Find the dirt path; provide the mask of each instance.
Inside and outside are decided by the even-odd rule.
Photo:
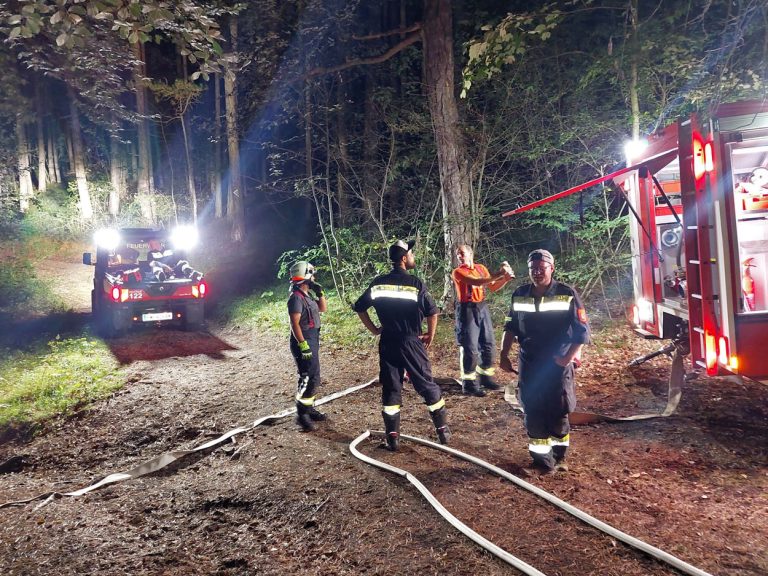
[[[299,433],[290,419],[237,437],[235,443],[186,459],[156,474],[99,490],[87,496],[0,510],[0,574],[399,574],[484,575],[513,574],[517,571],[483,551],[444,522],[407,482],[358,461],[349,454],[348,443],[366,429],[381,429],[378,387],[374,386],[326,405],[330,420],[313,433]],[[444,385],[456,447],[516,474],[611,524],[713,574],[758,575],[768,573],[768,388],[754,384],[700,379],[687,384],[678,413],[669,418],[636,423],[584,426],[574,430],[570,472],[544,477],[530,475],[522,422],[498,392],[484,399],[463,397],[456,386]],[[31,442],[0,445],[0,463],[13,456],[23,457],[20,470],[0,475],[0,503],[52,490],[71,491],[112,472],[124,470],[169,450],[194,447],[228,430],[291,406],[295,375],[284,336],[212,327],[209,333],[189,334],[172,330],[141,331],[111,343],[128,385],[113,397],[66,421],[56,422]],[[428,486],[454,515],[493,541],[549,575],[677,574],[492,475],[423,447],[406,443],[392,455],[372,441],[362,445],[365,453],[411,471]],[[632,374],[624,367],[641,345],[610,332],[594,346],[578,376],[581,407],[628,413],[663,408],[664,361]],[[375,375],[374,341],[363,354],[325,346],[321,356],[324,379],[320,396],[366,381]],[[403,411],[403,433],[431,437],[426,411],[411,388],[407,391]],[[433,350],[436,375],[452,376],[454,349]]]

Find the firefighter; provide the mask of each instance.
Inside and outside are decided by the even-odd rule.
[[[202,277],[201,273],[193,269],[189,264],[187,260],[181,259],[173,250],[168,248],[158,239],[150,239],[148,243],[149,247],[148,256],[148,260],[151,271],[157,279],[162,282],[172,277],[180,277],[189,278],[193,280],[198,280]]]
[[[382,414],[385,426],[387,447],[393,451],[398,450],[403,380],[406,369],[415,389],[422,397],[428,409],[441,444],[448,444],[451,433],[447,423],[445,402],[439,387],[432,378],[430,361],[426,351],[433,339],[436,331],[438,310],[434,301],[419,278],[407,272],[415,268],[415,260],[412,250],[415,242],[399,240],[389,247],[388,254],[394,268],[390,273],[376,277],[352,307],[367,329],[375,336],[379,335],[380,382],[382,386]],[[375,308],[381,327],[376,326],[371,319],[368,311],[371,307]],[[422,335],[422,322],[425,316],[427,320],[427,333]]]
[[[451,272],[456,291],[456,305],[455,328],[457,341],[459,348],[462,389],[464,394],[482,397],[486,395],[484,389],[497,390],[501,387],[494,381],[494,357],[496,345],[490,311],[485,302],[485,287],[494,292],[502,288],[507,282],[515,277],[508,263],[504,262],[498,272],[492,276],[484,265],[473,261],[473,248],[463,244],[458,246],[456,253],[459,266]]]
[[[297,413],[296,421],[303,431],[311,431],[315,429],[314,421],[326,421],[326,415],[318,411],[314,406],[316,390],[320,383],[319,345],[320,313],[327,311],[327,301],[322,286],[316,282],[314,277],[315,269],[312,264],[306,261],[297,261],[290,267],[290,294],[287,303],[291,329],[290,349],[296,363],[298,374],[297,391],[295,397]],[[314,292],[314,298],[310,291]]]
[[[515,337],[519,344],[519,387],[520,399],[525,411],[525,425],[529,441],[528,447],[535,467],[546,473],[568,469],[564,461],[569,444],[569,424],[568,415],[575,407],[574,366],[583,345],[589,342],[590,332],[585,311],[577,292],[572,288],[553,279],[554,259],[549,251],[537,248],[528,255],[529,274],[531,282],[516,289],[512,296],[510,312],[506,320],[502,340],[500,366],[505,371],[513,371],[509,355]]]

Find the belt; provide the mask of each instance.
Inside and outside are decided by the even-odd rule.
[[[486,301],[482,301],[480,302],[459,302],[458,305],[462,307],[473,308],[478,308],[482,307],[486,305]]]

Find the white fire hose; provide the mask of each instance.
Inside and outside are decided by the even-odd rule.
[[[450,454],[478,465],[551,503],[586,523],[624,543],[641,551],[687,574],[694,576],[711,576],[710,574],[674,556],[640,540],[624,533],[543,490],[485,461],[460,451],[422,438],[401,434],[400,438],[418,443]],[[355,457],[367,463],[405,478],[415,486],[427,500],[449,523],[489,552],[525,573],[529,575],[538,575],[542,573],[486,539],[472,530],[449,513],[420,481],[408,472],[365,455],[357,450],[357,445],[365,439],[372,435],[385,437],[385,433],[380,431],[365,431],[350,444],[350,450]]]
[[[192,449],[166,452],[127,471],[110,474],[99,481],[76,491],[63,493],[55,492],[48,492],[23,500],[8,502],[0,504],[0,508],[24,505],[39,499],[46,499],[40,506],[55,498],[64,497],[78,497],[104,486],[140,477],[160,470],[178,460],[191,454],[215,447],[236,435],[248,432],[262,424],[282,419],[296,413],[296,408],[292,407],[281,412],[259,418],[249,425],[233,429],[214,439]],[[354,386],[324,397],[315,402],[316,407],[367,387],[379,379],[375,378],[365,383]]]

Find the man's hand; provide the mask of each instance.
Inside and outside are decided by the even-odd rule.
[[[306,361],[310,361],[313,356],[312,352],[307,341],[302,341],[298,343],[299,350],[301,351],[302,359]]]
[[[514,279],[515,277],[514,271],[513,271],[511,267],[507,261],[503,261],[505,262],[502,262],[501,270],[505,275],[507,279]]]
[[[568,366],[573,360],[570,356],[553,356],[554,360],[557,365],[564,368]]]
[[[427,332],[429,333],[423,334],[422,333],[419,337],[423,344],[424,344],[425,348],[429,348],[433,340],[434,336],[434,334]]]
[[[322,286],[314,281],[315,280],[310,280],[308,283],[310,289],[314,291],[318,299],[323,297],[324,295],[324,291]]]
[[[501,369],[507,372],[512,372],[514,371],[510,358],[507,356],[501,356],[500,359],[500,365]]]

